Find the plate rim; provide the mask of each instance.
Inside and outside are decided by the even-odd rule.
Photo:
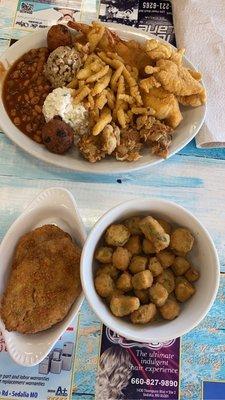
[[[42,147],[20,131],[13,123],[9,117],[4,105],[2,97],[2,91],[1,89],[0,102],[0,110],[5,112],[3,119],[0,115],[0,128],[9,139],[21,149],[31,156],[35,157],[36,159],[63,170],[72,171],[76,173],[85,173],[93,175],[116,175],[124,173],[131,173],[150,168],[162,162],[167,160],[174,155],[178,153],[197,135],[203,124],[206,116],[207,104],[201,105],[203,114],[198,125],[188,137],[187,139],[183,140],[177,148],[170,152],[166,159],[152,155],[153,160],[144,162],[140,165],[138,165],[134,162],[129,162],[115,161],[117,166],[120,162],[120,166],[115,169],[115,171],[107,171],[107,160],[104,168],[101,172],[101,168],[94,168],[93,164],[84,159],[79,160],[79,165],[75,165],[77,160],[74,156],[74,166],[63,165],[63,157],[49,152],[47,154]],[[171,47],[176,48],[176,47],[155,35],[144,31],[135,27],[126,26],[122,24],[112,23],[103,23],[114,31],[122,34],[123,32],[128,34],[130,33],[146,39],[151,38],[155,38],[161,42],[169,44]],[[28,38],[36,38],[47,33],[50,27],[48,27],[32,33],[29,33],[20,39],[2,53],[0,60],[3,64],[7,61],[8,51],[14,48],[20,47],[22,42],[26,42]],[[195,70],[197,70],[190,60],[184,56],[184,60]],[[17,138],[17,133],[23,136],[25,141],[30,141],[26,143],[21,143],[19,135]],[[36,145],[40,147],[40,151],[36,149]],[[95,163],[94,166],[101,164],[101,160],[99,163]],[[205,89],[204,81],[202,80],[202,84]],[[8,123],[10,124],[12,129],[9,129]],[[15,130],[17,131],[15,135]]]

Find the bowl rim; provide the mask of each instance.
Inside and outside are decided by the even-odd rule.
[[[21,149],[33,157],[50,165],[63,169],[80,173],[87,173],[95,175],[115,175],[121,173],[131,173],[153,167],[161,162],[166,161],[171,157],[179,152],[197,135],[203,124],[206,116],[207,104],[202,105],[197,108],[201,109],[201,117],[199,117],[197,125],[194,123],[192,131],[178,144],[175,149],[170,148],[168,156],[166,160],[161,157],[153,156],[152,160],[145,160],[140,164],[135,162],[117,161],[108,159],[109,163],[105,160],[95,163],[95,168],[86,160],[73,157],[74,163],[70,162],[70,157],[65,166],[63,156],[59,156],[49,152],[20,131],[13,123],[9,117],[4,105],[4,104],[1,92],[0,99],[0,109],[2,116],[0,117],[0,121],[2,129],[8,138]],[[115,23],[105,23],[109,28],[116,32],[121,36],[124,34],[130,35],[132,40],[134,35],[145,40],[150,38],[154,38],[163,43],[169,43],[164,40],[150,33],[137,28]],[[36,38],[46,36],[50,26],[40,31],[28,34],[21,38],[1,54],[0,60],[3,64],[7,61],[8,51],[24,46],[27,40],[32,41],[32,38]],[[189,64],[192,69],[196,70],[196,68],[188,58],[184,56],[185,63]],[[204,81],[201,81],[204,88],[205,88]],[[175,48],[172,44],[168,44],[173,48]]]
[[[82,251],[81,260],[81,282],[85,296],[91,308],[96,314],[103,324],[118,334],[129,340],[139,341],[143,343],[143,338],[137,334],[127,334],[120,327],[109,325],[111,324],[106,323],[104,317],[102,317],[101,310],[96,307],[93,301],[92,293],[90,293],[86,279],[86,276],[90,270],[90,266],[85,265],[86,263],[86,255],[89,250],[89,247],[92,242],[96,235],[96,231],[103,223],[106,217],[114,211],[120,210],[121,208],[126,207],[126,211],[129,212],[129,210],[132,206],[149,203],[150,208],[151,206],[151,202],[157,201],[162,206],[170,205],[178,209],[194,220],[204,233],[211,247],[215,261],[215,278],[213,294],[208,304],[200,314],[199,316],[191,326],[186,328],[180,329],[177,335],[169,335],[159,338],[161,342],[174,339],[180,337],[189,332],[193,329],[203,320],[210,310],[214,302],[218,292],[220,280],[220,264],[218,254],[214,243],[208,231],[196,217],[188,210],[182,206],[172,201],[155,197],[149,197],[145,199],[138,198],[122,202],[112,207],[101,216],[95,224],[89,234]],[[158,339],[156,336],[148,338],[149,339],[144,341],[148,343]],[[102,235],[101,236],[97,235],[97,239],[94,240],[97,243]],[[111,314],[109,308],[106,312]],[[96,291],[95,290],[95,295],[99,297]]]

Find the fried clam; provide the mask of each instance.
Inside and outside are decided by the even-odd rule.
[[[28,251],[22,259],[11,272],[2,301],[1,316],[7,330],[23,333],[34,333],[45,330],[59,322],[67,315],[72,305],[81,292],[81,288],[79,271],[80,261],[80,249],[73,243],[69,237],[62,237],[60,238],[43,241],[35,246],[32,251]]]

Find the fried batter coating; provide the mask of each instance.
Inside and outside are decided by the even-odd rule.
[[[141,142],[140,136],[137,130],[131,127],[132,128],[123,129],[121,130],[120,141],[120,145],[117,146],[113,154],[116,158],[117,160],[124,161],[134,161],[138,160],[141,156],[140,155],[140,151],[143,145]]]
[[[114,290],[115,286],[114,282],[110,275],[109,274],[101,273],[98,275],[97,275],[94,281],[96,290],[98,294],[102,297],[106,297],[110,295],[110,293]]]
[[[176,276],[178,276],[182,275],[190,268],[190,264],[185,258],[181,257],[177,256],[179,257],[176,257],[173,263],[172,268],[173,271]]]
[[[173,94],[161,87],[157,88],[155,87],[150,89],[149,89],[148,93],[143,93],[143,102],[146,107],[151,107],[155,112],[154,117],[160,120],[164,120],[167,125],[174,129],[179,125],[183,118],[180,110],[178,101],[174,94]]]
[[[152,285],[153,286],[149,289],[149,293],[151,301],[157,306],[160,307],[164,305],[168,297],[168,293],[165,287],[161,284],[157,282],[156,284]]]
[[[146,238],[152,242],[156,250],[156,252],[158,252],[168,247],[170,242],[170,235],[166,234],[164,230],[161,226],[153,217],[149,216],[147,216],[141,220],[139,225]]]
[[[176,318],[180,313],[180,306],[178,302],[174,299],[169,298],[162,307],[159,308],[159,310],[163,318],[167,320],[172,320]]]
[[[158,222],[162,227],[166,233],[170,235],[171,234],[172,228],[170,224],[167,221],[157,218],[156,219]]]
[[[44,225],[35,229],[34,230],[23,235],[18,241],[13,260],[13,268],[22,262],[23,258],[30,254],[28,253],[34,250],[33,248],[42,243],[49,240],[53,239],[57,239],[65,237],[72,240],[69,234],[65,232],[57,226],[48,224],[49,225]]]
[[[194,238],[189,230],[185,228],[179,228],[175,229],[171,236],[171,241],[170,246],[173,251],[178,255],[184,255],[189,252],[192,248],[194,243]]]
[[[113,124],[110,124],[106,125],[102,132],[102,150],[106,152],[109,155],[111,155],[118,145],[120,145],[120,131],[119,127],[112,123]]]
[[[130,318],[132,323],[137,324],[146,324],[154,320],[155,316],[156,316],[157,310],[155,304],[151,303],[149,304],[148,304],[140,306],[138,310],[132,312]]]
[[[150,240],[144,238],[143,241],[142,245],[143,251],[144,253],[148,255],[149,254],[154,254],[156,252],[155,248],[153,244]]]
[[[198,272],[195,268],[191,267],[191,268],[187,270],[187,271],[184,275],[186,279],[190,282],[194,282],[198,280],[200,275],[199,270]]]
[[[50,52],[61,46],[72,46],[72,38],[71,34],[69,30],[66,26],[61,24],[56,24],[58,25],[53,25],[49,30],[47,36],[47,44],[50,51]]]
[[[188,96],[200,93],[202,92],[202,87],[201,83],[197,80],[193,78],[188,69],[169,60],[165,60],[161,59],[156,62],[156,65],[159,69],[154,75],[159,82],[160,82],[164,89],[178,96]]]
[[[80,260],[80,250],[67,236],[55,239],[51,239],[47,241],[43,241],[35,246],[32,251],[27,253],[11,272],[9,279],[3,298],[1,313],[2,318],[8,331],[16,331],[22,333],[34,333],[45,330],[59,322],[66,316],[74,302],[81,292],[81,288],[79,272]]]
[[[128,240],[130,236],[130,233],[126,226],[121,224],[111,224],[106,231],[105,236],[105,240],[108,245],[117,246],[124,246]]]
[[[150,271],[149,270],[145,270],[135,274],[132,278],[132,283],[135,290],[140,290],[150,288],[153,282],[153,277]]]
[[[132,257],[129,267],[129,271],[130,270],[132,274],[136,274],[137,273],[145,270],[147,265],[148,260],[147,257],[135,255],[135,256]]]
[[[116,285],[117,289],[121,290],[123,292],[127,292],[131,291],[133,287],[132,282],[132,276],[127,272],[123,272],[125,273],[122,273],[118,279],[117,278]]]
[[[163,272],[163,268],[160,262],[157,258],[158,257],[151,257],[149,260],[149,269],[151,272],[154,278],[155,277],[159,275]]]
[[[139,227],[139,223],[141,219],[140,217],[134,217],[136,216],[129,218],[124,221],[124,224],[129,230],[132,235],[141,235],[142,233]]]
[[[171,251],[167,250],[163,250],[158,253],[157,254],[157,258],[158,258],[160,262],[163,267],[163,268],[167,268],[171,266],[174,262],[175,258],[175,256]]]
[[[161,42],[155,39],[151,39],[147,41],[146,42],[145,48],[146,52],[150,58],[150,59],[155,60],[165,59],[166,60],[170,58],[174,50],[173,49],[168,43],[168,45]]]
[[[113,263],[113,264],[117,269],[122,270],[126,270],[128,267],[130,261],[131,255],[131,254],[126,248],[120,247],[116,247],[118,248],[114,251],[112,259]]]
[[[185,106],[198,107],[206,103],[206,93],[204,89],[200,93],[187,96],[178,96],[177,98],[179,103]]]
[[[156,277],[156,281],[161,284],[165,287],[169,294],[175,289],[175,281],[174,276],[170,269],[165,269],[167,270],[163,270],[162,274],[161,274]]]
[[[115,316],[122,317],[130,314],[134,311],[138,309],[140,305],[140,302],[138,298],[133,296],[126,296],[122,295],[120,296],[112,297],[110,304],[110,308],[112,312]]]
[[[175,294],[178,301],[183,302],[187,301],[195,292],[196,291],[194,286],[188,281],[183,277],[179,277],[177,278],[176,279]]]
[[[106,154],[106,152],[102,150],[102,147],[101,138],[99,135],[97,136],[87,134],[83,134],[79,139],[77,143],[77,147],[82,156],[89,161],[89,162],[94,163],[101,160],[101,159],[105,158]]]
[[[98,248],[95,253],[95,259],[104,264],[107,264],[111,262],[112,260],[113,249],[109,247],[105,247],[103,246]]]
[[[139,235],[132,235],[127,242],[125,246],[128,251],[133,255],[137,255],[141,253],[142,248],[141,245],[141,241]]]
[[[104,264],[98,268],[95,275],[98,276],[100,274],[107,274],[114,280],[118,278],[119,272],[117,268],[111,264]]]
[[[135,296],[139,298],[140,302],[143,304],[148,304],[149,302],[149,289],[143,289],[141,290],[134,290]]]

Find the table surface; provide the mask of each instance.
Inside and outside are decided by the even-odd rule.
[[[154,197],[167,199],[178,203],[193,212],[209,231],[215,243],[219,255],[221,266],[221,279],[219,292],[216,300],[210,312],[201,324],[191,332],[182,338],[182,348],[181,363],[182,367],[181,384],[181,399],[201,399],[201,380],[225,380],[225,365],[224,361],[225,345],[225,323],[224,319],[225,281],[225,149],[219,149],[205,150],[197,149],[194,140],[180,152],[166,161],[149,169],[130,174],[112,175],[101,175],[77,173],[54,167],[31,157],[13,144],[4,134],[0,132],[0,241],[12,223],[32,199],[44,188],[55,186],[68,188],[75,197],[86,228],[90,229],[99,217],[111,207],[125,200],[136,198],[145,198]],[[90,388],[90,384],[87,379],[83,383],[82,392],[74,394],[73,399],[90,399],[94,398],[93,392]],[[75,370],[82,372],[85,364],[84,359],[85,355],[82,350],[76,361]],[[0,49],[7,45],[8,40],[0,41]],[[93,337],[87,333],[87,341],[92,341]]]

